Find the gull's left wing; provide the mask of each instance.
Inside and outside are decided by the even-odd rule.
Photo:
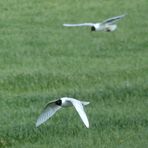
[[[89,127],[89,122],[83,107],[82,103],[80,101],[73,99],[71,100],[70,100],[73,105],[80,116],[83,122],[88,129]]]
[[[118,16],[116,16],[103,21],[101,24],[112,24],[118,21],[126,16],[126,14]]]

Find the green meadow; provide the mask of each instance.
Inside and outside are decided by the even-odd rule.
[[[142,0],[66,0],[4,0],[0,2],[0,148],[148,148],[148,17],[147,13],[148,9],[148,0]],[[64,96],[71,97],[90,102],[85,108],[90,124],[90,129],[86,128],[74,108],[62,109],[44,124],[37,128],[35,126],[36,120],[46,103],[50,101]],[[118,23],[118,27],[116,31],[110,33],[106,32],[91,32],[89,27],[72,27],[74,28],[63,27],[63,23],[71,23],[98,22],[113,16],[125,14],[129,14]]]

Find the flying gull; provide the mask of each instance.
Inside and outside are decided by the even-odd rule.
[[[116,22],[120,20],[126,16],[125,14],[123,15],[112,17],[103,21],[104,22],[94,23],[88,23],[74,24],[63,24],[63,26],[70,27],[74,27],[87,26],[91,27],[91,31],[104,31],[109,32],[114,31],[117,27]]]
[[[89,128],[89,122],[83,107],[84,106],[89,104],[89,102],[81,101],[78,100],[73,98],[64,97],[62,98],[61,98],[57,100],[52,101],[47,104],[38,118],[36,123],[36,127],[40,126],[40,125],[46,121],[51,117],[60,109],[63,107],[65,107],[74,106],[74,107],[78,113],[81,119],[87,128]]]

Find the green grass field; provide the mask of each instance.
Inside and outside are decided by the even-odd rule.
[[[147,15],[148,5],[148,0],[128,0],[130,1],[112,0],[108,1],[102,0],[74,0],[20,0],[8,0],[4,1],[0,1],[0,148],[103,148],[148,148],[148,19]],[[38,128],[35,127],[35,123],[45,104],[49,101],[64,96],[72,97],[86,101],[90,101],[90,105],[85,108],[89,119],[90,125],[89,129],[85,128],[74,108],[63,109],[44,124]],[[104,32],[91,32],[89,28],[85,27],[81,28],[67,28],[62,26],[63,23],[71,23],[92,22],[101,21],[110,17],[123,14],[128,13],[126,17],[118,23],[118,29],[114,32],[110,33]]]

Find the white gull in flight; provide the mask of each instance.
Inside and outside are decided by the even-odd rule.
[[[126,16],[125,14],[123,15],[112,17],[103,21],[104,22],[96,23],[88,23],[74,24],[63,24],[63,26],[70,27],[74,27],[87,26],[91,27],[91,31],[105,31],[109,32],[114,31],[117,27],[116,22],[120,20]]]
[[[47,104],[38,118],[36,123],[36,127],[40,126],[40,125],[46,121],[56,113],[57,111],[63,107],[65,107],[74,106],[74,107],[78,113],[83,122],[88,129],[89,127],[89,122],[83,107],[84,106],[89,104],[89,102],[81,101],[77,100],[73,98],[64,97],[62,98],[61,98],[57,100],[52,101]]]

